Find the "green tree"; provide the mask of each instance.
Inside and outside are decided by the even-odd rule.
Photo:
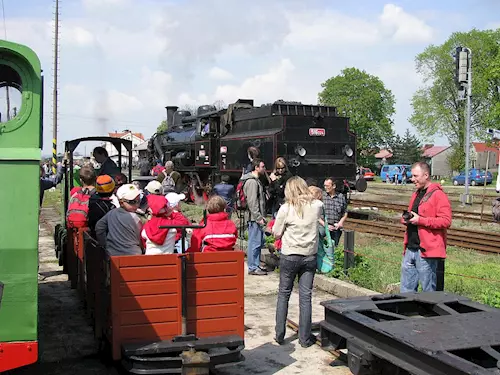
[[[377,77],[355,68],[347,68],[342,70],[340,75],[333,77],[321,84],[323,89],[318,95],[319,103],[323,105],[329,105],[337,107],[338,113],[342,116],[350,117],[350,128],[357,134],[357,152],[361,159],[366,154],[366,150],[376,147],[382,144],[386,144],[392,135],[392,129],[395,101],[392,92],[384,86],[383,82]],[[361,165],[364,161],[360,160]]]
[[[464,164],[465,127],[466,121],[465,113],[466,107],[466,100],[460,100],[455,80],[455,63],[453,55],[458,45],[472,49],[472,69],[473,73],[471,123],[471,131],[474,138],[484,138],[484,130],[488,127],[498,128],[500,117],[500,94],[498,90],[500,83],[500,29],[495,31],[490,30],[482,31],[474,29],[466,33],[462,32],[453,33],[441,46],[431,45],[416,57],[416,68],[423,78],[424,86],[415,93],[412,99],[413,112],[410,121],[424,138],[429,139],[437,135],[446,137],[454,149],[454,155],[450,160],[450,166],[455,170],[459,170]]]
[[[419,139],[414,135],[407,129],[405,133],[402,137],[398,135],[393,136],[393,137],[389,143],[389,146],[392,151],[393,155],[391,159],[391,164],[412,164],[418,161],[422,160],[422,145]]]
[[[167,130],[168,130],[168,124],[166,120],[162,120],[160,124],[157,128],[156,132],[158,133],[163,132]]]

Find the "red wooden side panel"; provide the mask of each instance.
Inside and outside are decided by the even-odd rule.
[[[166,340],[181,334],[181,297],[181,262],[179,256],[172,254],[160,255],[117,256],[111,257],[110,273],[111,303],[112,347],[113,359],[118,360],[121,356],[121,344],[132,341],[157,341]]]
[[[239,251],[208,253],[190,253],[187,258],[188,298],[187,333],[192,333],[199,337],[207,337],[221,335],[237,334],[244,338],[244,253]]]
[[[84,253],[84,248],[85,244],[84,239],[84,234],[88,229],[87,227],[75,229],[75,249],[77,265],[77,282],[78,284],[77,288],[82,299],[85,300],[86,292],[85,266]]]

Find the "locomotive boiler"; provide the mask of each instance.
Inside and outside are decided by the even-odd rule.
[[[153,135],[148,146],[151,164],[158,160],[165,162],[170,159],[183,177],[184,185],[191,195],[210,190],[211,186],[219,181],[222,174],[227,174],[234,184],[240,178],[244,169],[249,163],[248,149],[253,146],[259,150],[259,158],[263,160],[268,171],[272,170],[275,159],[280,156],[286,159],[291,172],[306,179],[313,179],[320,185],[327,176],[344,181],[350,188],[362,191],[366,190],[366,181],[362,178],[356,178],[356,136],[349,128],[349,118],[338,116],[336,108],[329,106],[307,105],[297,102],[287,102],[280,100],[270,104],[255,106],[253,100],[240,100],[219,111],[213,106],[208,105],[200,106],[194,114],[174,106],[166,106],[168,127],[167,131]]]

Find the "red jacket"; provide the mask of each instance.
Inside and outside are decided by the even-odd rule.
[[[426,250],[420,254],[423,257],[436,258],[446,258],[447,229],[451,226],[452,214],[450,202],[447,196],[443,191],[440,184],[432,183],[427,189],[426,193],[420,202],[418,208],[419,219],[417,225],[421,248]],[[416,190],[412,196],[407,210],[410,211],[417,196]],[[404,246],[405,252],[408,241],[408,235],[405,231]]]
[[[237,229],[235,224],[230,220],[229,220],[226,212],[219,212],[221,213],[209,214],[207,217],[207,224],[205,228],[199,229],[195,229],[192,234],[190,248],[186,251],[191,252],[206,252],[229,251],[235,250],[233,249],[237,239]]]

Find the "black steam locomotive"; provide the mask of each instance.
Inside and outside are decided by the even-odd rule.
[[[249,164],[248,149],[253,146],[259,150],[259,158],[263,160],[268,170],[272,170],[276,158],[281,156],[287,159],[291,173],[306,178],[315,179],[319,184],[328,176],[344,180],[349,187],[361,191],[366,189],[366,181],[361,177],[356,180],[356,135],[349,130],[349,118],[338,116],[335,107],[302,104],[298,102],[278,101],[255,108],[253,100],[239,100],[220,111],[209,105],[200,106],[195,114],[170,106],[166,107],[169,130],[153,135],[149,144],[150,162],[171,160],[183,177],[185,185],[191,194],[209,191],[211,186],[219,181],[222,174],[228,174],[234,183],[241,177],[243,169]]]

